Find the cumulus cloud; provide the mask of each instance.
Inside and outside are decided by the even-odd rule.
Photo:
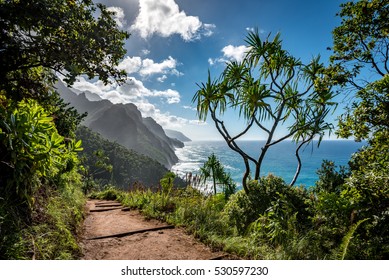
[[[115,104],[122,103],[124,104],[129,103],[135,104],[141,112],[144,117],[152,117],[160,124],[167,127],[179,127],[183,125],[191,123],[191,121],[180,117],[170,115],[169,113],[162,113],[154,104],[150,102],[149,98],[157,98],[168,104],[175,104],[180,102],[180,95],[178,91],[172,89],[162,90],[155,90],[146,88],[142,81],[137,80],[136,78],[132,77],[123,85],[109,84],[111,85],[105,85],[100,81],[95,82],[87,80],[80,76],[78,80],[74,83],[73,88],[77,91],[88,91],[98,94],[102,99],[106,99]]]
[[[237,46],[229,45],[224,47],[221,51],[224,55],[222,57],[214,58],[210,58],[209,57],[208,62],[211,66],[218,63],[225,63],[229,61],[233,61],[242,62],[246,53],[250,50],[250,48],[244,45]]]
[[[142,38],[148,38],[155,34],[164,37],[168,37],[175,34],[179,35],[186,41],[198,39],[202,36],[211,36],[216,25],[202,23],[198,17],[194,16],[188,16],[184,11],[180,11],[177,3],[173,0],[140,0],[139,2],[140,8],[139,13],[134,23],[131,27],[131,30],[138,32]]]
[[[124,70],[128,73],[127,74],[137,73],[136,72],[140,71],[140,70],[142,66],[142,61],[141,57],[128,57],[128,56],[125,58],[119,63],[118,68],[120,70]]]
[[[222,49],[223,55],[223,56],[229,60],[240,62],[242,61],[245,55],[249,50],[250,48],[246,46],[243,45],[237,46],[228,45]]]
[[[182,76],[184,74],[180,72],[175,68],[178,66],[178,61],[170,56],[161,62],[156,62],[149,58],[143,59],[140,57],[126,57],[123,61],[118,64],[118,69],[124,70],[129,74],[137,73],[144,77],[150,76],[156,74],[161,74],[165,75],[162,77],[164,81],[167,77],[167,74],[178,76]]]
[[[143,76],[147,76],[161,73],[165,74],[169,73],[178,76],[180,76],[182,73],[177,70],[176,69],[177,64],[177,60],[176,60],[170,56],[168,58],[163,61],[159,63],[154,62],[152,59],[144,59],[142,63],[142,67],[140,71],[138,72]]]
[[[121,7],[117,7],[111,6],[113,7],[108,7],[107,10],[114,13],[113,18],[115,21],[118,27],[122,29],[126,26],[127,23],[125,19],[125,15],[123,10]]]

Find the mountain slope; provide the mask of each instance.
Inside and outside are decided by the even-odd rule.
[[[173,150],[177,147],[183,147],[183,143],[176,139],[172,139],[167,136],[161,126],[155,122],[152,118],[143,118],[137,107],[133,104],[114,104],[107,100],[89,101],[84,93],[77,94],[65,86],[62,82],[57,82],[57,89],[64,101],[70,103],[70,105],[76,108],[79,113],[87,112],[88,115],[83,122],[84,125],[97,132],[103,137],[111,141],[117,142],[125,147],[154,159],[169,169],[173,165],[179,161]]]
[[[178,140],[182,142],[188,142],[192,141],[191,139],[186,136],[181,132],[175,130],[165,129],[164,130],[167,136],[173,139],[174,139]]]
[[[89,173],[93,175],[94,179],[99,179],[106,183],[111,183],[126,190],[136,183],[146,186],[157,186],[159,181],[168,170],[164,166],[148,157],[141,155],[118,144],[104,139],[97,133],[92,131],[84,126],[80,126],[77,132],[77,138],[82,140],[82,145],[84,149],[81,153],[81,155],[84,159],[83,165],[89,169]],[[106,164],[112,165],[112,173],[109,172],[101,168],[98,163],[101,159],[94,154],[98,151],[102,151],[102,158],[106,157]]]

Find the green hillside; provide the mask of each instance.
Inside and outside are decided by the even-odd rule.
[[[156,161],[118,144],[102,138],[99,134],[92,131],[84,126],[80,126],[76,133],[77,138],[82,140],[84,150],[79,154],[83,159],[84,166],[87,170],[87,174],[92,177],[103,185],[109,183],[122,188],[127,189],[137,183],[147,186],[154,186],[158,185],[159,181],[168,170],[162,165]]]

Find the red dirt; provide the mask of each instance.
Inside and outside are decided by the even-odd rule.
[[[100,208],[102,207],[96,207],[96,203],[106,202],[108,201],[89,200],[86,205],[88,213],[83,226],[83,232],[81,246],[83,253],[82,259],[93,260],[163,260],[203,260],[215,258],[226,255],[222,252],[214,252],[208,247],[194,238],[194,237],[185,233],[184,229],[180,228],[166,229],[135,234],[119,238],[115,237],[93,240],[89,240],[89,238],[127,232],[135,230],[162,226],[167,224],[154,220],[146,220],[137,210],[125,211],[118,209],[102,212],[88,212],[92,209]]]

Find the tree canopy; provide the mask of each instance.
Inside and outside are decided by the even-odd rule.
[[[389,72],[389,0],[362,0],[344,3],[338,16],[342,19],[341,24],[333,30],[333,51],[329,72],[333,84],[340,85],[339,92],[353,101],[344,114],[340,117],[338,135],[345,138],[354,137],[357,141],[366,140],[367,144],[351,157],[350,165],[350,173],[340,188],[340,195],[335,197],[336,203],[343,206],[348,211],[336,211],[336,215],[340,218],[342,212],[345,218],[343,222],[348,225],[350,214],[352,223],[360,222],[358,231],[353,241],[355,257],[362,258],[387,258],[389,250],[388,244],[389,228],[388,229],[389,217],[388,213],[389,205]],[[335,225],[340,227],[339,218]]]
[[[57,1],[41,0],[22,1],[10,0],[0,0],[0,40],[1,44],[0,59],[1,68],[0,73],[0,90],[9,97],[19,100],[24,97],[41,98],[47,91],[48,85],[52,85],[55,78],[54,73],[59,73],[63,75],[66,82],[71,85],[78,75],[84,74],[91,78],[98,76],[104,83],[108,83],[111,77],[118,80],[125,78],[125,73],[116,69],[119,60],[125,55],[124,40],[130,35],[125,32],[118,30],[111,13],[101,4],[96,5],[90,0],[61,0]]]
[[[331,86],[327,86],[324,82],[324,67],[318,57],[314,58],[308,64],[304,64],[298,59],[282,48],[282,42],[278,33],[271,41],[270,35],[263,41],[257,31],[248,33],[246,40],[249,49],[242,62],[228,62],[226,68],[219,78],[213,80],[209,72],[207,81],[201,84],[193,99],[197,104],[197,109],[200,120],[205,120],[210,115],[217,129],[231,149],[238,153],[242,157],[246,169],[242,182],[243,188],[248,191],[246,183],[251,173],[250,164],[255,165],[254,180],[259,180],[261,173],[261,166],[268,149],[286,139],[291,138],[296,142],[296,157],[298,162],[295,176],[290,185],[294,185],[301,168],[301,163],[299,152],[302,147],[312,141],[317,136],[320,141],[326,131],[333,127],[324,120],[332,106],[336,104],[331,101],[334,95],[331,90]],[[251,129],[256,129],[264,133],[266,140],[256,159],[242,150],[237,141]],[[239,112],[239,116],[245,120],[246,124],[240,132],[233,135],[222,119],[226,110]],[[280,126],[288,127],[283,135],[279,136]]]

